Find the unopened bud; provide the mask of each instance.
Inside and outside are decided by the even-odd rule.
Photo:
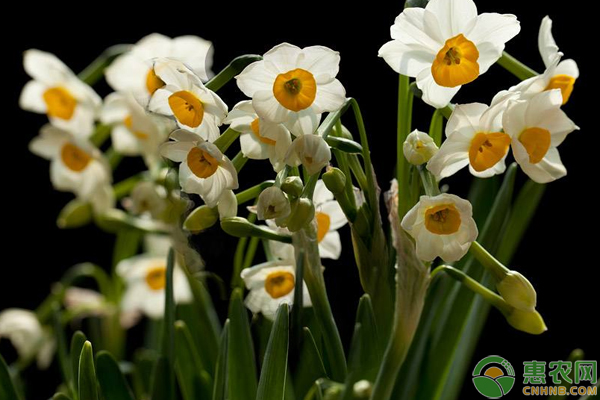
[[[219,219],[219,214],[217,209],[202,205],[192,211],[186,219],[183,224],[184,229],[196,233],[201,232],[211,227],[216,224]]]
[[[292,211],[287,221],[286,225],[289,231],[293,232],[297,232],[305,226],[314,219],[315,213],[315,209],[313,204],[311,200],[306,198],[299,198],[292,207]]]
[[[237,215],[238,208],[238,204],[237,199],[235,195],[232,190],[225,190],[219,200],[218,205],[219,218],[234,217]]]
[[[343,192],[345,189],[346,181],[346,177],[344,173],[338,168],[334,167],[328,167],[325,173],[322,174],[322,179],[325,185],[332,193],[336,195]]]
[[[264,226],[258,226],[248,221],[247,219],[239,217],[232,217],[230,218],[223,218],[221,221],[221,228],[227,233],[232,236],[239,237],[258,237],[263,239],[274,240],[286,243],[291,243],[291,236],[276,232]]]
[[[287,194],[292,197],[298,198],[301,195],[304,188],[303,183],[300,177],[296,176],[287,177],[281,185],[281,189]]]
[[[403,153],[408,162],[414,165],[420,165],[427,162],[436,154],[439,149],[431,137],[426,133],[416,130],[408,135],[403,145]]]
[[[366,380],[360,380],[353,385],[353,394],[356,399],[368,399],[371,397],[372,391],[372,383]]]
[[[522,310],[514,308],[510,311],[504,313],[508,323],[516,329],[528,333],[537,335],[545,332],[547,328],[541,315],[535,310]]]
[[[499,293],[509,305],[521,310],[528,311],[534,310],[536,306],[536,292],[532,285],[523,275],[516,271],[509,271],[501,281],[496,284],[496,287]]]
[[[91,204],[77,199],[74,199],[67,204],[61,211],[58,217],[57,222],[58,227],[62,229],[76,228],[84,226],[90,223],[93,217],[93,210]]]
[[[291,208],[290,203],[285,193],[278,187],[273,186],[262,191],[258,198],[257,207],[257,213],[258,219],[263,220],[279,218],[284,218],[290,215]]]
[[[326,390],[324,396],[324,400],[336,400],[340,398],[343,392],[342,387],[336,385],[327,389]]]
[[[303,165],[311,176],[317,173],[331,161],[331,152],[328,144],[323,139],[321,136],[313,134],[307,134],[299,137],[294,140],[289,148],[285,158],[286,165],[295,166]]]

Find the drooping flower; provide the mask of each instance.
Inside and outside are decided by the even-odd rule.
[[[279,219],[283,219],[289,216],[291,211],[290,202],[287,195],[278,187],[272,186],[262,191],[259,196],[256,208],[257,216],[259,220]]]
[[[345,90],[341,83],[335,78],[338,72],[340,59],[339,53],[322,46],[311,46],[303,49],[287,43],[282,43],[264,54],[263,59],[250,64],[236,77],[238,86],[244,94],[252,99],[252,104],[258,115],[271,123],[284,123],[294,135],[313,134],[316,130],[322,113],[335,111],[341,108],[345,100]]]
[[[122,323],[126,326],[131,326],[132,322],[136,320],[135,316],[141,313],[153,319],[161,318],[164,314],[166,279],[166,273],[167,253],[170,242],[169,238],[156,236],[152,241],[153,247],[147,249],[147,252],[121,261],[117,266],[117,273],[126,283],[126,290],[121,303],[121,309],[123,314]],[[173,289],[175,303],[189,303],[192,299],[192,294],[185,274],[176,262],[173,272]]]
[[[318,180],[316,185],[313,197],[315,209],[315,217],[317,224],[317,238],[319,246],[319,251],[321,258],[337,259],[340,257],[342,248],[340,236],[338,230],[347,223],[347,219],[338,202],[334,198],[333,194],[326,188],[322,180]]]
[[[87,140],[50,125],[45,125],[40,131],[39,135],[30,142],[29,148],[31,152],[50,161],[50,178],[55,189],[61,191],[72,192],[81,200],[91,203],[96,213],[102,213],[114,205],[114,196],[111,184],[112,178],[108,164],[101,152]]]
[[[33,79],[26,84],[21,93],[19,101],[20,107],[26,110],[47,115],[51,123],[57,127],[83,137],[88,137],[92,134],[94,127],[94,122],[101,105],[101,99],[92,88],[80,80],[65,64],[52,54],[34,49],[24,52],[24,67],[26,72]]]
[[[161,219],[168,206],[167,197],[167,193],[163,185],[159,185],[150,181],[141,181],[132,190],[130,196],[123,200],[123,206],[130,212],[135,215],[142,216],[148,215],[155,219]]]
[[[142,155],[148,166],[154,165],[158,158],[158,147],[167,137],[168,127],[159,118],[147,113],[131,95],[115,92],[106,97],[101,114],[101,122],[112,126],[111,135],[111,142],[115,150],[121,154],[128,156]]]
[[[172,140],[161,145],[160,152],[163,156],[175,162],[180,162],[179,173],[179,179],[182,190],[188,193],[199,194],[209,207],[215,207],[225,190],[236,190],[238,186],[237,172],[231,161],[213,144],[206,141],[196,133],[180,129],[172,132],[170,136]]]
[[[446,138],[439,150],[428,162],[427,169],[435,175],[438,180],[452,175],[467,165],[473,175],[483,178],[503,173],[507,169],[504,161],[508,153],[511,141],[510,136],[502,131],[502,123],[501,116],[505,109],[505,103],[499,103],[492,107],[479,103],[468,104],[456,106],[447,124],[445,132]]]
[[[285,158],[285,164],[295,167],[303,165],[311,175],[317,173],[328,164],[331,159],[331,151],[329,146],[321,136],[314,134],[307,134],[299,137],[294,140],[289,148]]]
[[[284,158],[292,142],[289,130],[284,125],[271,123],[257,115],[252,105],[252,101],[242,101],[234,106],[223,123],[231,124],[231,128],[241,133],[240,138],[241,150],[245,157],[258,160],[269,159],[275,171],[278,172],[285,167]]]
[[[198,134],[204,139],[212,142],[220,136],[219,128],[227,114],[227,106],[216,93],[206,88],[198,76],[183,63],[169,59],[162,58],[154,61],[153,66],[153,71],[165,84],[154,92],[148,106],[149,111],[174,118],[180,128],[189,130]]]
[[[295,263],[292,259],[282,261],[274,261],[261,264],[242,270],[241,275],[249,292],[245,300],[246,307],[254,313],[261,313],[268,319],[273,320],[279,305],[286,303],[293,306],[296,280],[295,277]],[[303,307],[309,307],[312,305],[306,284],[303,281]]]
[[[531,179],[539,183],[545,183],[553,181],[566,175],[567,171],[562,162],[557,148],[572,131],[579,129],[566,115],[560,108],[563,100],[560,89],[555,89],[550,91],[545,91],[534,96],[529,101],[512,101],[503,117],[503,124],[505,132],[512,138],[512,150],[516,161]]]
[[[423,101],[437,108],[445,107],[464,84],[468,84],[484,73],[500,58],[506,42],[513,38],[520,30],[520,24],[514,15],[491,13],[477,14],[477,9],[473,0],[430,0],[425,8],[406,8],[396,19],[391,29],[392,40],[381,47],[379,53],[394,71],[407,76],[416,78],[417,87],[423,91]]]
[[[429,161],[433,155],[435,155],[439,149],[431,137],[426,133],[414,129],[407,137],[403,145],[403,153],[408,162],[414,165],[420,165]]]
[[[423,261],[433,261],[436,257],[440,257],[446,262],[453,262],[462,258],[468,250],[471,244],[478,237],[478,230],[472,215],[472,206],[468,201],[451,194],[441,194],[434,197],[426,196],[421,196],[419,202],[406,214],[401,223],[402,228],[415,239],[417,256]]]
[[[147,104],[151,96],[156,90],[164,85],[160,78],[155,75],[152,69],[152,60],[156,58],[169,58],[180,61],[185,64],[201,79],[205,81],[212,76],[213,50],[212,43],[197,36],[180,36],[173,39],[157,33],[153,33],[143,38],[134,45],[131,50],[117,57],[105,71],[106,80],[115,91],[132,93],[136,99],[143,105]]]
[[[38,368],[45,369],[49,366],[52,360],[56,346],[56,343],[51,332],[42,326],[35,313],[29,310],[13,308],[9,308],[0,312],[0,338],[8,338],[17,351],[20,358],[25,361],[28,361],[35,357],[37,361]]]

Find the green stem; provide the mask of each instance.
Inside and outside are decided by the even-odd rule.
[[[231,282],[231,288],[239,287],[243,287],[243,283],[240,275],[244,265],[245,261],[246,246],[248,242],[248,237],[243,237],[238,240],[238,243],[234,255],[233,270]],[[255,213],[250,213],[247,220],[251,223],[255,222],[257,217]]]
[[[239,205],[245,203],[258,197],[263,190],[273,185],[275,181],[271,180],[268,180],[236,194],[236,198]]]
[[[119,200],[130,194],[137,184],[143,180],[147,173],[142,172],[125,179],[117,183],[113,186],[113,190],[116,200]]]
[[[112,129],[110,125],[98,124],[96,127],[94,132],[90,138],[90,142],[96,146],[96,147],[100,147],[110,136]]]
[[[258,55],[242,55],[234,59],[220,72],[214,77],[205,84],[206,87],[211,90],[216,92],[217,91],[233,78],[244,70],[245,67],[254,62],[262,60],[262,56]]]
[[[443,130],[443,114],[441,109],[436,109],[433,114],[431,119],[429,131],[429,136],[433,139],[436,146],[440,147],[442,142]]]
[[[105,155],[112,170],[114,171],[123,159],[123,155],[122,154],[117,152],[113,147],[109,147],[106,152]]]
[[[226,130],[212,143],[217,146],[223,154],[235,141],[240,135],[240,132],[236,131],[230,127]]]
[[[353,174],[361,190],[366,191],[368,190],[368,184],[367,177],[359,160],[356,154],[349,154],[347,158],[349,167]]]
[[[503,52],[502,57],[498,60],[498,64],[514,75],[521,80],[525,80],[535,76],[539,75],[536,71],[521,62],[506,52]]]
[[[410,132],[411,126],[413,94],[410,88],[410,78],[401,74],[399,77],[397,127],[397,179],[399,191],[398,196],[398,215],[401,220],[411,207],[410,200],[409,190],[405,190],[409,187],[410,171],[410,165],[404,156],[403,149],[403,145]]]
[[[438,184],[434,176],[423,166],[419,166],[418,168],[422,183],[424,188],[427,195],[432,197],[436,196],[440,194],[440,190],[439,189]]]
[[[352,182],[352,177],[349,166],[348,162],[348,158],[346,154],[334,148],[333,152],[340,170],[344,173],[347,179],[345,187],[346,193],[347,198],[350,203],[350,209],[356,209],[356,202],[354,194],[354,190]],[[336,126],[336,135],[341,137],[342,133],[342,127],[341,120],[338,119]]]
[[[103,75],[105,70],[115,58],[131,49],[132,45],[116,45],[110,47],[103,51],[99,57],[98,57],[82,71],[78,75],[79,79],[80,79],[89,85],[95,84]]]
[[[350,100],[352,108],[358,128],[360,140],[363,150],[362,154],[364,161],[365,171],[368,187],[368,192],[367,197],[369,200],[369,204],[373,210],[378,210],[377,185],[375,182],[375,175],[372,164],[367,136],[360,108],[356,100],[352,98]]]
[[[245,157],[241,151],[233,158],[232,162],[237,172],[239,173],[244,166],[248,160],[249,159]]]
[[[498,282],[502,281],[506,275],[510,270],[506,267],[486,250],[482,245],[475,241],[470,245],[469,251],[493,276],[495,281]]]

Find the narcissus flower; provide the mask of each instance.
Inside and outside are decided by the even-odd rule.
[[[317,173],[328,164],[331,159],[331,152],[329,146],[321,136],[312,134],[307,134],[299,137],[294,140],[289,148],[285,158],[286,165],[295,166],[303,165],[311,175]]]
[[[96,212],[100,213],[111,207],[114,203],[114,195],[110,185],[112,178],[108,164],[101,152],[88,141],[51,125],[46,125],[40,130],[40,134],[30,142],[29,148],[31,152],[50,161],[50,177],[55,190],[71,192],[83,201],[90,202]]]
[[[347,223],[346,217],[339,204],[334,198],[333,194],[326,188],[322,180],[318,180],[316,185],[313,197],[315,209],[315,217],[317,224],[317,238],[319,246],[319,251],[321,258],[337,259],[340,257],[342,248],[340,236],[337,230]]]
[[[133,46],[131,50],[116,58],[106,70],[106,80],[115,91],[133,93],[137,100],[146,105],[151,95],[165,84],[154,73],[152,69],[152,60],[156,58],[169,58],[181,61],[194,71],[196,75],[205,81],[212,76],[213,50],[212,43],[197,36],[181,36],[172,39],[156,32],[143,38]]]
[[[238,188],[237,172],[231,161],[213,144],[206,141],[197,134],[184,130],[177,130],[170,134],[172,141],[162,144],[159,151],[163,156],[173,161],[181,163],[179,169],[179,179],[182,190],[188,193],[194,193],[200,195],[209,207],[215,207],[225,190],[234,190]]]
[[[273,320],[279,305],[286,303],[293,306],[295,287],[295,261],[274,261],[265,263],[249,268],[242,270],[241,275],[249,292],[245,300],[246,307],[254,313],[261,313],[268,319]],[[306,284],[303,281],[303,307],[309,307],[312,305]]]
[[[33,79],[26,84],[21,93],[19,104],[25,110],[47,115],[53,125],[83,137],[88,137],[93,131],[95,118],[101,106],[101,100],[91,87],[80,80],[65,64],[52,54],[33,49],[24,52],[24,69]]]
[[[431,137],[426,133],[414,129],[407,137],[403,145],[403,153],[408,162],[414,165],[420,165],[429,161],[433,155],[435,155],[439,149]]]
[[[555,89],[550,91],[545,91],[534,96],[529,101],[512,101],[503,117],[503,124],[505,132],[512,137],[512,150],[516,161],[531,179],[539,183],[545,183],[553,181],[566,175],[567,171],[562,162],[557,148],[572,131],[579,129],[566,115],[560,108],[563,100],[560,89]]]
[[[385,44],[378,53],[397,73],[416,78],[417,87],[423,91],[423,101],[437,108],[446,106],[463,85],[471,82],[484,73],[500,58],[506,42],[513,38],[520,30],[520,24],[514,15],[502,15],[495,13],[485,13],[478,15],[476,6],[473,0],[430,0],[425,8],[406,8],[396,19],[391,29],[391,36],[393,40]]]
[[[135,215],[142,216],[148,216],[155,219],[160,219],[166,210],[168,205],[167,192],[163,186],[150,181],[142,181],[135,186],[131,192],[130,196],[123,200],[123,206],[130,212]]]
[[[35,357],[37,360],[37,364],[40,369],[45,369],[51,364],[56,346],[52,333],[41,325],[35,313],[29,310],[13,308],[9,308],[0,312],[0,338],[8,338],[17,351],[20,358],[25,361],[28,361]]]
[[[166,269],[167,255],[163,246],[155,246],[151,251],[121,261],[117,266],[117,273],[126,283],[126,290],[121,303],[121,308],[124,315],[123,321],[128,327],[133,320],[132,316],[141,313],[153,319],[161,318],[164,314],[166,279]],[[173,286],[175,303],[186,303],[191,302],[192,298],[191,290],[186,277],[180,266],[176,263],[173,273]],[[161,238],[163,242],[169,242],[168,238]]]
[[[460,260],[467,252],[471,244],[478,237],[478,230],[472,215],[472,206],[468,201],[451,194],[441,194],[435,197],[421,196],[420,201],[406,214],[401,223],[402,228],[415,239],[417,256],[424,261],[433,261],[436,257],[440,257],[446,262],[452,262]]]
[[[259,116],[272,123],[284,123],[294,135],[310,134],[314,133],[320,120],[321,113],[335,111],[341,108],[345,100],[345,90],[341,83],[335,78],[338,72],[340,59],[339,53],[322,46],[313,46],[302,49],[287,43],[282,43],[264,54],[263,59],[250,64],[236,77],[238,86],[244,94],[251,98],[254,108]]]
[[[457,105],[448,122],[445,130],[446,138],[439,150],[428,162],[427,169],[435,175],[438,180],[452,175],[461,169],[468,165],[471,173],[476,176],[484,178],[503,173],[507,169],[504,161],[508,153],[511,141],[510,136],[502,131],[502,122],[500,116],[506,108],[503,102],[492,107],[479,103]]]
[[[282,219],[287,217],[290,215],[291,209],[290,202],[287,195],[278,187],[272,186],[260,192],[256,208],[257,216],[259,220],[276,219]]]
[[[168,127],[158,118],[147,113],[130,94],[116,93],[111,93],[105,100],[101,114],[101,122],[112,126],[111,135],[111,141],[115,150],[123,155],[132,156],[142,155],[149,166],[154,165],[158,158],[158,147],[167,137]]]
[[[271,123],[257,115],[252,105],[252,101],[243,101],[234,106],[223,123],[230,124],[231,128],[241,133],[240,138],[241,150],[245,157],[258,160],[269,159],[275,171],[278,172],[285,167],[284,158],[288,149],[292,142],[290,132],[284,125]]]
[[[148,106],[149,110],[175,119],[179,127],[198,133],[203,139],[213,142],[220,134],[219,128],[227,114],[227,106],[216,93],[206,88],[198,77],[185,65],[177,61],[162,58],[154,61],[153,68],[154,73],[166,84],[154,92]]]

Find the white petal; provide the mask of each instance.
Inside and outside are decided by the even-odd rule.
[[[253,98],[256,92],[265,91],[272,91],[272,89],[276,76],[273,72],[267,70],[265,67],[264,61],[256,61],[245,68],[240,74],[235,77],[238,86],[243,93],[248,97]]]
[[[173,140],[183,142],[202,142],[205,140],[202,138],[196,133],[183,129],[178,129],[174,131],[168,136]]]
[[[265,63],[266,68],[278,74],[280,73],[284,73],[297,68],[298,66],[302,51],[299,47],[286,43],[281,43],[273,48],[263,55],[263,59]]]
[[[148,107],[149,111],[163,115],[168,116],[172,116],[173,112],[170,107],[168,100],[172,93],[174,88],[167,87],[156,90],[149,102]]]
[[[323,46],[312,46],[302,49],[302,56],[299,60],[298,67],[306,70],[312,73],[318,85],[319,85],[331,82],[336,76],[339,70],[340,56],[338,52]]]
[[[19,106],[24,110],[44,114],[47,112],[47,106],[43,98],[44,93],[48,87],[44,84],[38,81],[31,80],[24,86],[19,99]]]
[[[342,249],[341,240],[338,231],[329,231],[319,243],[319,251],[321,258],[333,259],[337,260],[340,257]]]
[[[552,21],[549,16],[545,16],[542,21],[540,27],[538,37],[538,46],[541,57],[546,67],[549,67],[559,51],[559,49],[553,37],[552,32]]]
[[[420,48],[434,55],[437,54],[444,44],[443,42],[439,42],[434,38],[429,36],[425,24],[425,11],[423,8],[406,8],[396,19],[391,29],[391,37],[406,45],[411,45],[412,48],[416,49]]]
[[[434,14],[439,21],[441,32],[446,38],[451,38],[461,33],[468,32],[477,17],[477,9],[473,0],[430,0],[425,9]]]
[[[520,32],[520,24],[515,15],[509,14],[483,13],[477,16],[477,21],[472,30],[464,35],[470,40],[479,48],[479,44],[486,43],[490,43],[499,48],[504,49],[505,44]]]
[[[53,54],[34,49],[31,49],[24,52],[24,68],[28,75],[37,80],[48,85],[56,85],[68,80],[75,78],[73,72],[61,61]]]
[[[130,53],[125,53],[113,61],[105,71],[105,77],[107,82],[114,90],[122,92],[128,92],[143,93],[149,96],[149,93],[146,87],[146,80],[151,67],[144,60]]]
[[[487,105],[480,103],[469,103],[471,104],[457,105],[449,118],[445,131],[446,137],[450,137],[455,132],[461,133],[466,137],[471,137],[480,130],[480,120],[482,116],[488,108]]]
[[[213,75],[211,69],[213,62],[213,54],[214,50],[211,42],[197,36],[187,35],[174,38],[172,41],[172,51],[171,56],[180,59],[190,67],[201,79],[205,81]]]
[[[423,92],[423,101],[436,108],[442,108],[448,105],[456,93],[460,90],[461,86],[457,86],[452,88],[439,86],[434,80],[430,69],[424,69],[416,78],[417,85]]]
[[[333,200],[324,203],[319,206],[317,211],[321,212],[328,215],[330,219],[330,224],[329,231],[337,230],[343,226],[348,222],[346,217],[337,201]]]
[[[438,180],[452,175],[469,164],[469,141],[459,132],[458,132],[448,137],[443,143],[438,152],[431,158],[427,164],[427,168],[431,173],[435,175]]]
[[[119,124],[123,123],[126,118],[130,115],[129,106],[125,96],[120,93],[115,92],[110,94],[105,98],[100,117],[101,122],[105,124]]]
[[[379,57],[383,57],[386,62],[395,72],[411,77],[416,77],[422,71],[426,69],[431,68],[435,55],[425,47],[413,44],[405,44],[398,40],[392,40],[383,45],[379,51]]]
[[[555,75],[561,75],[559,74],[566,75],[572,77],[576,79],[579,77],[579,70],[576,62],[572,59],[568,59],[560,62],[555,70]]]
[[[133,134],[126,126],[122,125],[117,125],[112,128],[111,135],[111,143],[115,150],[120,153],[127,156],[134,156],[140,154],[140,148],[139,139],[133,135]]]
[[[329,201],[333,201],[334,197],[333,193],[327,188],[322,180],[318,180],[315,187],[313,195],[313,200],[315,207],[317,207]]]
[[[326,84],[317,86],[317,90],[316,97],[311,107],[315,113],[319,114],[325,112],[331,112],[339,110],[343,105],[346,98],[346,92],[344,87],[339,80],[335,79]]]
[[[314,111],[313,106],[298,112],[290,112],[288,118],[284,124],[294,136],[298,136],[315,133],[319,125],[321,118],[321,114]]]
[[[538,183],[548,183],[565,176],[567,172],[560,158],[559,151],[555,148],[550,148],[543,159],[534,165],[529,162],[529,156],[523,145],[518,140],[513,139],[512,145],[513,155],[525,173],[533,180]]]
[[[191,142],[165,142],[160,147],[160,154],[164,157],[169,159],[175,162],[182,162],[186,160],[189,152],[196,145]]]
[[[240,135],[240,144],[241,150],[245,157],[250,159],[261,160],[268,158],[269,150],[269,145],[261,142],[253,133],[244,133]]]
[[[283,107],[275,98],[272,91],[272,87],[270,90],[265,90],[254,93],[252,104],[258,115],[263,118],[272,123],[281,123],[285,121],[290,113],[290,111]]]
[[[46,125],[41,128],[39,136],[35,137],[29,144],[29,150],[34,154],[47,159],[51,159],[58,156],[63,144],[70,139],[69,134],[50,125]]]

